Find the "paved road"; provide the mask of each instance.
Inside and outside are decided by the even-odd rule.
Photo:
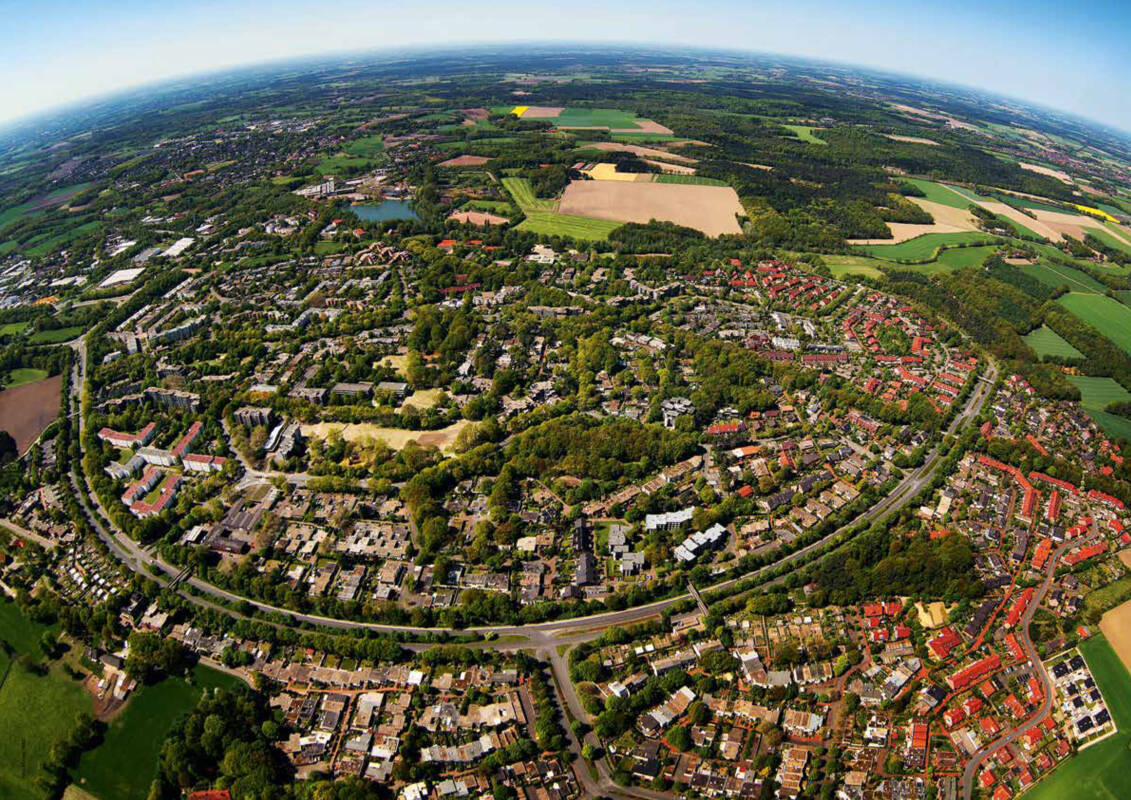
[[[462,629],[435,627],[428,628],[352,621],[296,612],[235,594],[195,576],[185,581],[196,591],[225,602],[245,602],[261,611],[280,614],[298,623],[338,629],[360,629],[384,632],[404,632],[421,635],[439,632],[453,633],[492,634],[508,637],[522,637],[539,646],[565,643],[564,635],[575,641],[593,638],[605,627],[625,625],[662,614],[665,610],[691,597],[687,593],[624,610],[524,625],[475,626]],[[704,589],[708,591],[724,590],[752,577],[765,576],[774,569],[801,561],[859,522],[872,522],[902,507],[917,495],[932,479],[942,457],[940,445],[935,445],[922,465],[902,480],[895,490],[845,526],[765,567]],[[113,554],[133,570],[158,575],[177,576],[181,570],[138,544],[116,526],[86,480],[79,486],[71,475],[77,497],[89,498],[88,515],[95,507],[104,519],[94,527]],[[997,365],[991,365],[988,375],[979,381],[963,409],[947,429],[948,434],[957,432],[976,416],[997,375]],[[74,343],[79,354],[72,383],[72,402],[81,398],[87,370],[85,341],[84,337]],[[80,437],[84,429],[86,413],[80,413]]]
[[[12,534],[18,537],[30,540],[41,547],[47,550],[54,550],[59,544],[23,527],[10,519],[5,518],[0,520],[0,526],[4,527]]]
[[[1092,540],[1096,536],[1094,532],[1088,539],[1067,542],[1057,549],[1050,558],[1045,579],[1035,592],[1017,628],[1018,639],[1033,666],[1034,673],[1042,685],[1043,699],[1036,712],[1031,715],[1026,722],[1011,729],[1007,733],[976,751],[967,762],[962,778],[962,793],[964,800],[971,800],[974,782],[984,761],[999,749],[1016,741],[1027,732],[1041,724],[1053,708],[1054,687],[1029,634],[1030,623],[1053,582],[1057,565],[1061,556],[1070,549]]]

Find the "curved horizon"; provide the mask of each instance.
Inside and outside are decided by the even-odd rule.
[[[1065,8],[1043,0],[1020,7],[987,8],[962,0],[941,9],[920,0],[872,0],[859,8],[845,9],[830,0],[806,0],[786,10],[762,3],[717,2],[706,7],[662,0],[645,5],[635,0],[609,8],[581,1],[566,20],[549,4],[500,2],[490,15],[473,14],[460,4],[439,0],[418,11],[386,3],[349,0],[327,12],[292,0],[271,4],[258,0],[234,8],[208,0],[185,10],[131,0],[107,8],[79,0],[50,0],[13,16],[0,41],[0,126],[7,128],[134,91],[245,69],[361,56],[378,57],[401,51],[517,45],[626,46],[672,49],[694,48],[814,61],[971,89],[1131,133],[1131,106],[1113,101],[1131,90],[1131,61],[1119,32],[1131,28],[1131,8],[1106,0],[1081,8]],[[559,34],[551,41],[537,36],[550,28]]]

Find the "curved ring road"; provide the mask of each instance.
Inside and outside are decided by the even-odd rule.
[[[183,580],[195,590],[223,601],[246,603],[261,611],[281,614],[298,622],[319,627],[410,633],[424,635],[441,632],[522,636],[532,641],[545,643],[563,634],[575,634],[638,621],[654,616],[691,596],[687,593],[628,609],[525,625],[476,626],[459,629],[359,622],[297,612],[241,596],[196,577]],[[712,591],[731,588],[743,580],[764,575],[777,568],[801,560],[861,521],[870,522],[901,508],[917,495],[932,479],[943,456],[937,442],[921,466],[905,477],[893,491],[848,524],[769,565],[704,589]],[[85,479],[80,482],[72,469],[72,486],[92,525],[114,555],[133,571],[147,572],[152,576],[180,576],[182,568],[166,563],[118,529]],[[962,410],[946,430],[949,435],[958,432],[976,416],[996,379],[997,366],[991,362],[988,374],[980,378]],[[79,355],[74,368],[70,402],[81,402],[81,387],[85,385],[86,369],[85,336],[72,343]],[[80,442],[85,428],[85,414],[80,407],[78,415]],[[100,513],[93,513],[91,502]]]

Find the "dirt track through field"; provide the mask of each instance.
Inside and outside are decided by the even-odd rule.
[[[608,220],[646,224],[652,219],[672,222],[702,231],[710,236],[742,233],[735,215],[744,213],[734,188],[717,186],[609,181],[573,181],[567,186],[559,205],[559,212]]]

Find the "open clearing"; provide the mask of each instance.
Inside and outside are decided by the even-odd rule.
[[[794,134],[795,138],[803,142],[812,144],[827,145],[827,141],[823,140],[813,133],[814,130],[821,130],[810,126],[791,124],[783,124],[782,126]]]
[[[1063,171],[1035,164],[1029,163],[1019,162],[1019,166],[1023,169],[1040,174],[1055,178],[1066,184],[1071,185],[1073,182],[1070,176]]]
[[[448,219],[455,222],[470,224],[481,227],[489,225],[497,226],[507,224],[509,220],[505,217],[487,212],[477,211],[457,211],[449,215]]]
[[[661,159],[689,164],[695,163],[697,159],[686,156],[668,152],[663,150],[625,143],[607,142],[588,142],[578,146],[583,149],[591,149],[612,152],[627,152],[645,158]]]
[[[323,422],[312,425],[302,425],[303,436],[325,439],[332,431],[339,431],[344,440],[352,442],[362,441],[368,438],[380,439],[393,449],[400,450],[410,441],[416,441],[421,447],[434,446],[448,454],[460,431],[469,423],[465,420],[461,420],[445,428],[429,431],[420,431],[385,427],[370,423],[351,423]]]
[[[696,172],[695,168],[684,164],[673,164],[660,161],[653,159],[646,158],[642,160],[648,164],[660,168],[662,173],[670,175],[693,176]]]
[[[558,201],[551,199],[542,199],[537,197],[529,180],[525,178],[513,177],[503,177],[502,182],[504,187],[511,195],[519,207],[523,212],[536,211],[554,211]]]
[[[932,146],[937,146],[940,144],[933,140],[919,137],[890,134],[882,134],[887,138],[891,140],[900,142],[922,144]]]
[[[34,334],[28,339],[29,343],[36,344],[56,344],[69,341],[79,336],[85,329],[81,326],[75,326],[61,329],[41,330]]]
[[[1058,242],[1064,238],[1057,231],[1045,224],[1026,215],[1005,203],[978,195],[963,188],[921,179],[908,178],[903,180],[921,189],[926,195],[925,199],[934,202],[965,210],[973,203],[1008,220],[1024,234],[1046,238]]]
[[[1111,436],[1131,440],[1131,420],[1121,416],[1109,413],[1105,409],[1110,403],[1131,401],[1131,393],[1113,379],[1104,377],[1066,376],[1081,392],[1081,406],[1099,427]]]
[[[181,679],[167,679],[157,684],[141,687],[130,700],[123,711],[111,721],[99,746],[83,755],[73,775],[81,789],[103,800],[131,800],[145,796],[155,776],[161,747],[168,733],[180,718],[192,710],[206,687],[222,686],[229,689],[239,684],[239,680],[229,675],[198,665],[193,671],[193,684]]]
[[[1042,358],[1051,356],[1069,359],[1076,358],[1083,359],[1084,355],[1045,324],[1025,336],[1022,340]]]
[[[20,334],[28,327],[29,323],[26,321],[18,321],[20,322],[15,322],[0,324],[0,337],[12,336]]]
[[[882,278],[883,274],[878,267],[883,262],[864,256],[829,255],[825,255],[821,258],[826,264],[835,278],[839,279],[852,274],[878,279]]]
[[[1105,637],[1098,636],[1081,643],[1080,649],[1099,687],[1119,732],[1079,753],[1064,763],[1025,795],[1028,800],[1108,800],[1131,797],[1131,772],[1128,768],[1128,746],[1131,741],[1131,678],[1125,665]]]
[[[744,212],[737,195],[732,187],[608,181],[573,181],[567,186],[559,204],[559,210],[564,213],[613,221],[647,223],[653,219],[671,222],[699,230],[710,236],[742,233],[736,217]]]
[[[1131,355],[1131,309],[1106,295],[1073,291],[1061,296],[1056,301],[1080,319],[1095,328],[1127,353]]]
[[[1100,623],[1100,628],[1110,645],[1126,668],[1131,669],[1131,601],[1128,601],[1104,613]],[[1123,552],[1119,556],[1123,561]]]
[[[7,430],[13,437],[21,454],[31,445],[40,434],[58,416],[61,400],[62,374],[6,390],[0,392],[0,430]]]
[[[409,406],[422,410],[436,406],[439,402],[446,394],[443,389],[427,389],[414,392],[404,400],[402,405]]]

